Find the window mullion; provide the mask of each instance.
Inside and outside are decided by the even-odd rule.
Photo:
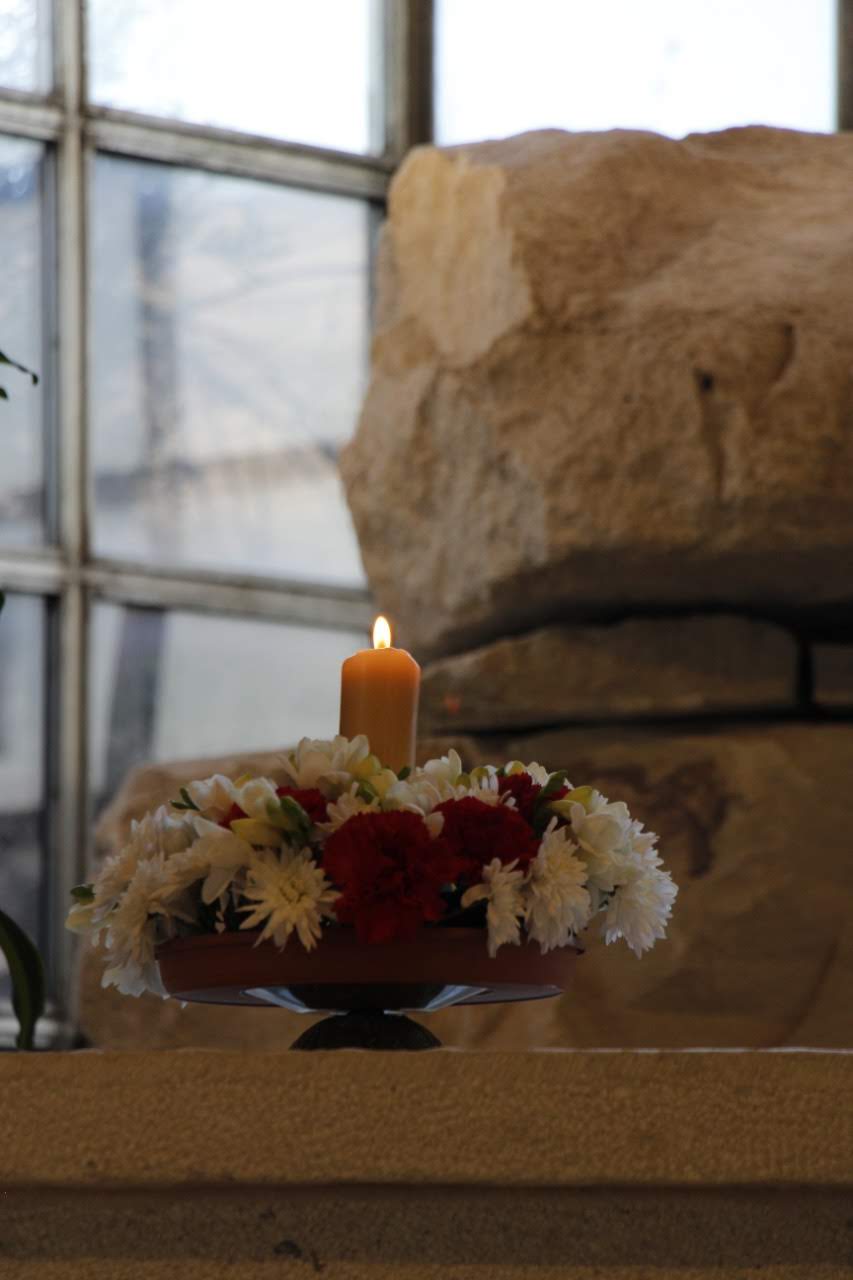
[[[853,0],[838,0],[837,72],[838,94],[838,129],[845,131],[853,130]]]
[[[400,163],[410,147],[431,141],[433,133],[433,39],[434,7],[433,0],[385,0],[384,16],[386,59],[385,63],[386,143],[388,157],[395,165]]]
[[[84,0],[54,0],[55,72],[63,119],[57,150],[57,293],[58,349],[56,358],[58,449],[56,476],[59,488],[59,539],[67,576],[51,632],[48,724],[49,852],[50,856],[49,907],[52,970],[61,1007],[69,1013],[72,1003],[72,940],[62,926],[70,887],[84,875],[88,838],[87,709],[87,590],[79,573],[88,556],[88,489],[86,436],[86,203],[83,131],[84,71]]]

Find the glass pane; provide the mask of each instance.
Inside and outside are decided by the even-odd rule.
[[[92,783],[98,806],[111,797],[130,768],[140,763],[289,747],[303,736],[329,737],[338,731],[340,668],[344,658],[367,643],[363,633],[301,627],[272,622],[99,603],[94,609],[91,670],[92,719],[91,723]]]
[[[367,279],[372,207],[357,200],[133,161],[99,157],[95,175],[91,264],[94,324],[91,396],[96,505],[94,536],[97,552],[154,563],[249,571],[341,584],[361,583],[363,571],[337,471],[337,450],[353,431],[366,373],[369,320]]]
[[[48,91],[51,83],[50,64],[50,0],[0,0],[0,85],[6,88],[34,92]]]
[[[648,129],[674,136],[755,122],[824,132],[835,129],[836,95],[835,36],[836,0],[651,0],[643,4],[626,0],[437,0],[436,63],[436,125],[438,141],[449,144],[552,126],[581,131],[620,127]]]
[[[39,144],[0,137],[0,229],[4,261],[3,286],[0,292],[0,348],[10,357],[43,374],[43,261],[42,190],[44,150]],[[0,383],[10,398],[0,401],[0,436],[3,450],[0,471],[0,547],[37,543],[43,539],[43,381],[35,388],[28,377],[6,366],[0,366]]]
[[[0,906],[36,939],[41,934],[40,891],[42,876],[41,822],[44,793],[43,764],[44,734],[44,606],[42,600],[10,594],[0,617]],[[0,1000],[9,994],[7,969],[0,953]]]
[[[231,0],[137,0],[132,6],[111,0],[88,0],[92,97],[99,103],[160,116],[354,152],[381,151],[384,139],[377,135],[381,101],[377,0],[242,0],[237,10]]]

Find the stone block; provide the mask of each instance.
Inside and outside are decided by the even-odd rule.
[[[593,618],[628,604],[745,603],[762,606],[847,600],[853,575],[853,446],[851,393],[853,245],[848,196],[853,184],[853,137],[752,127],[676,140],[626,131],[580,134],[547,131],[446,150],[420,148],[411,153],[393,182],[379,278],[381,294],[370,384],[357,432],[341,463],[370,585],[382,609],[398,621],[401,642],[427,657],[465,649],[508,632],[557,620]]]
[[[812,649],[813,671],[813,700],[820,706],[828,708],[847,709],[853,708],[853,644],[817,644]]]
[[[723,614],[680,618],[634,619],[605,627],[559,625],[500,640],[468,652],[434,661],[423,672],[421,715],[424,726],[436,730],[484,731],[562,724],[568,721],[668,717],[793,706],[795,692],[797,657],[794,639],[780,627]]]

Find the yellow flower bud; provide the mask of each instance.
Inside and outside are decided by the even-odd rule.
[[[253,846],[269,847],[278,848],[282,842],[282,832],[275,827],[256,819],[245,818],[232,821],[230,825],[232,832],[237,836]]]

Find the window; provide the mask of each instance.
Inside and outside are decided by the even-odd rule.
[[[0,902],[38,936],[48,956],[57,1041],[62,1042],[71,942],[62,927],[70,887],[84,875],[93,819],[133,763],[271,747],[335,728],[338,664],[361,640],[371,617],[362,568],[337,473],[337,454],[353,428],[366,378],[375,238],[392,172],[410,146],[431,137],[448,142],[546,125],[593,129],[618,123],[678,133],[752,118],[810,128],[834,127],[832,0],[696,1],[434,0],[242,0],[239,23],[229,0],[0,0],[0,216],[5,268],[0,311],[0,347],[41,373],[38,388],[8,369],[0,380],[11,396],[0,404],[0,585],[8,597],[0,623]],[[6,981],[0,972],[0,1043],[11,1032]]]
[[[643,4],[630,0],[436,0],[436,137],[449,144],[549,127],[583,131],[618,127],[646,129],[674,136],[753,123],[827,132],[836,128],[836,0],[650,0]]]
[[[337,672],[343,658],[362,643],[371,617],[362,567],[337,471],[337,452],[353,431],[367,374],[372,257],[390,175],[414,135],[406,71],[416,30],[406,6],[386,0],[244,0],[238,23],[227,0],[0,0],[0,211],[5,267],[0,313],[0,348],[40,372],[38,388],[9,369],[0,381],[10,394],[0,409],[0,584],[7,599],[0,623],[0,902],[39,938],[49,963],[55,1037],[62,1043],[71,944],[62,927],[70,887],[84,875],[93,821],[133,763],[283,745],[337,728]],[[0,970],[0,1044],[11,1034],[7,976]]]

